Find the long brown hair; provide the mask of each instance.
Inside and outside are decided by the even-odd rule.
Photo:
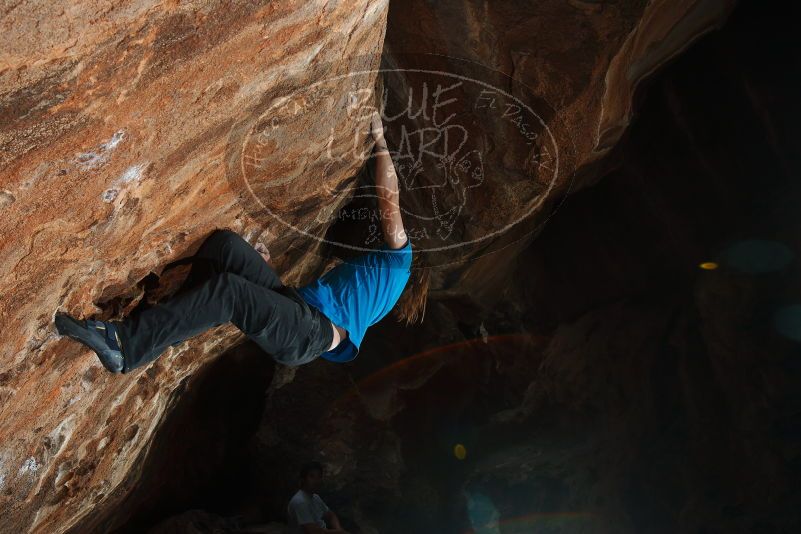
[[[431,270],[429,266],[423,265],[420,254],[414,254],[412,260],[411,273],[406,286],[393,310],[395,315],[400,322],[404,322],[408,325],[417,322],[422,322],[424,317],[430,284]]]

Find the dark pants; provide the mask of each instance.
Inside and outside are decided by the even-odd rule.
[[[231,322],[279,363],[295,366],[310,362],[327,350],[333,339],[332,322],[315,307],[306,303],[293,287],[283,285],[278,275],[252,246],[235,232],[228,230],[215,230],[204,242],[192,258],[192,268],[185,282],[173,296],[148,308],[138,308],[117,324],[125,360],[124,373],[151,362],[168,348],[218,325]]]

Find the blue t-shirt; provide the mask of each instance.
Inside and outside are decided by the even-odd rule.
[[[403,291],[411,272],[412,249],[409,237],[400,249],[391,249],[385,241],[379,248],[347,260],[331,269],[313,282],[296,289],[306,302],[316,307],[337,325],[347,329],[348,335],[334,349],[323,353],[321,357],[333,362],[346,362],[355,359],[367,328],[380,320],[391,311]]]

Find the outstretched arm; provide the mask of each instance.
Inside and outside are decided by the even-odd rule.
[[[379,113],[374,111],[371,121],[371,130],[375,143],[376,172],[375,185],[377,190],[378,206],[381,218],[382,230],[385,241],[391,249],[399,249],[407,243],[407,235],[404,228],[399,205],[398,178],[384,138],[384,129]]]

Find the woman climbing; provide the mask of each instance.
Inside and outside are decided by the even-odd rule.
[[[310,284],[299,288],[285,286],[264,255],[233,231],[226,229],[216,230],[207,238],[193,257],[189,276],[175,295],[149,308],[135,310],[121,321],[78,320],[65,313],[56,313],[55,324],[58,332],[79,341],[94,351],[106,369],[114,373],[127,373],[156,359],[169,347],[221,324],[231,322],[279,362],[294,366],[307,363],[319,357],[343,363],[355,358],[366,330],[391,311],[403,292],[411,273],[412,247],[404,228],[399,207],[398,178],[383,135],[384,128],[378,112],[373,113],[371,131],[374,141],[376,188],[384,241],[379,248],[341,263]],[[418,313],[409,307],[418,308],[426,302],[418,290],[402,307],[401,316],[411,322]]]

